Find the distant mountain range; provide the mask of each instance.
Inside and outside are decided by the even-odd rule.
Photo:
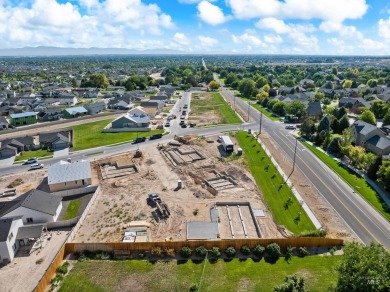
[[[50,56],[89,55],[124,55],[147,54],[152,54],[161,55],[165,54],[169,55],[178,54],[190,54],[190,52],[182,51],[178,50],[160,49],[137,50],[133,49],[117,48],[65,48],[57,47],[40,46],[36,47],[30,47],[7,49],[0,49],[0,56]]]

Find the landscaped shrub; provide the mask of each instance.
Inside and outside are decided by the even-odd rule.
[[[234,257],[236,253],[236,251],[234,247],[228,247],[225,252],[228,257]]]
[[[218,258],[221,256],[221,252],[219,247],[213,247],[211,251],[214,256]]]
[[[190,292],[194,292],[198,291],[198,285],[197,284],[193,284],[190,288],[189,290]]]
[[[160,257],[162,256],[162,249],[159,247],[152,247],[151,249],[151,253],[153,256]]]
[[[247,256],[248,255],[251,253],[251,249],[247,246],[242,246],[241,248],[241,252],[242,254]]]
[[[204,257],[206,256],[207,250],[204,246],[200,246],[195,249],[195,253],[199,256]]]
[[[302,237],[325,237],[327,234],[327,230],[325,229],[318,229],[314,231],[304,232],[299,235]]]
[[[166,247],[163,252],[166,256],[173,256],[171,257],[175,256],[175,250],[172,248],[170,248]]]
[[[66,262],[64,264],[58,267],[57,266],[56,272],[57,274],[61,274],[63,275],[67,274],[68,270],[68,266],[69,264],[70,263]]]
[[[286,248],[285,259],[287,262],[291,259],[293,255],[293,250],[296,248],[294,247],[289,246]]]
[[[63,279],[64,278],[62,274],[58,274],[51,280],[51,284],[54,284],[52,285],[57,286]]]
[[[192,250],[188,247],[183,247],[180,251],[181,256],[185,257],[186,258],[190,257],[192,252]]]
[[[279,245],[276,243],[272,243],[268,245],[266,249],[269,256],[273,258],[279,258],[281,255],[281,253]]]
[[[308,250],[304,247],[300,247],[298,250],[300,256],[304,257],[310,254]]]
[[[252,252],[253,252],[253,254],[259,257],[263,256],[265,249],[265,248],[260,245],[256,245]]]

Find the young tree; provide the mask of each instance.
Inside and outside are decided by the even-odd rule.
[[[388,160],[385,161],[384,160],[381,166],[380,166],[378,171],[377,174],[378,181],[382,183],[385,186],[386,190],[390,190],[390,161]]]
[[[341,147],[340,143],[341,139],[340,137],[334,137],[331,141],[328,146],[327,151],[337,157],[340,157],[342,155],[341,150],[342,150]]]
[[[373,180],[376,181],[377,179],[377,173],[379,169],[382,164],[382,156],[378,155],[380,156],[376,156],[374,163],[372,163],[369,167],[367,171],[367,176]]]
[[[344,254],[342,258],[341,263],[336,269],[338,273],[338,279],[336,291],[390,291],[390,285],[389,269],[390,265],[390,254],[383,246],[372,243],[368,246],[359,243],[351,242],[346,245],[343,250]]]
[[[301,123],[301,128],[300,130],[303,136],[307,138],[312,134],[315,132],[315,124],[313,120],[314,119],[309,118],[307,120],[306,118],[302,124]]]
[[[325,134],[329,133],[330,129],[330,121],[328,116],[324,116],[320,121],[317,128],[317,132],[321,134],[323,131]]]
[[[288,105],[286,109],[287,113],[291,115],[298,116],[296,117],[301,118],[306,112],[306,104],[300,101],[296,100],[295,100],[288,104]]]
[[[347,115],[345,115],[347,114],[343,115],[341,119],[340,119],[338,124],[339,132],[341,133],[346,129],[350,127],[349,119]]]
[[[209,88],[212,90],[217,90],[219,87],[219,83],[217,81],[213,80],[209,83]]]
[[[376,125],[376,119],[374,113],[369,110],[365,110],[359,117],[359,119],[363,121],[371,124]]]
[[[307,291],[305,287],[305,280],[302,276],[298,278],[295,274],[286,277],[283,284],[276,286],[273,289],[274,292],[305,292]]]
[[[382,126],[385,126],[390,125],[390,108],[387,113],[385,115],[382,121]]]
[[[352,84],[352,81],[350,80],[345,80],[343,84],[343,88],[351,88]]]

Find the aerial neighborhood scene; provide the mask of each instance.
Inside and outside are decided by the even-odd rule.
[[[0,292],[17,291],[277,291],[390,291],[390,55],[390,8],[385,1],[373,0],[308,1],[200,0],[75,1],[33,0],[0,3]]]

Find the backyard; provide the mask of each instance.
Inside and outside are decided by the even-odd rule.
[[[277,223],[284,226],[290,231],[296,234],[313,231],[316,229],[310,219],[297,200],[288,186],[284,182],[282,177],[275,167],[272,162],[263,149],[252,135],[248,135],[247,132],[237,132],[236,137],[242,149],[250,170],[262,194]]]
[[[334,268],[341,261],[341,256],[315,256],[302,257],[293,257],[289,263],[282,258],[272,264],[266,259],[257,260],[249,259],[241,259],[210,261],[164,261],[152,262],[141,260],[115,261],[102,260],[98,261],[90,260],[82,262],[76,262],[75,266],[65,278],[61,284],[59,291],[63,292],[78,291],[82,292],[95,291],[189,291],[194,284],[198,285],[200,291],[272,291],[274,286],[282,284],[285,277],[294,273],[305,278],[306,282],[306,288],[310,291],[328,291],[330,287],[335,287],[337,282],[337,273]],[[203,268],[204,273],[202,278]]]
[[[154,130],[147,132],[130,132],[108,133],[104,133],[102,132],[105,126],[107,126],[113,119],[105,120],[86,124],[78,125],[73,127],[74,135],[74,150],[82,150],[102,146],[124,142],[129,142],[133,140],[138,137],[147,137],[153,134],[159,133],[163,133],[163,130]]]
[[[67,220],[75,218],[77,216],[79,209],[81,205],[81,200],[79,199],[78,199],[71,201],[69,204],[65,214],[63,220]]]
[[[390,221],[390,208],[386,204],[386,203],[368,183],[365,179],[361,177],[356,174],[351,170],[345,167],[335,160],[319,150],[315,147],[306,142],[301,142],[311,151],[323,162],[336,173],[354,189],[354,191],[361,195],[365,199],[386,218]]]
[[[207,120],[208,124],[228,124],[241,123],[241,120],[228,104],[226,102],[218,92],[209,93],[200,93],[193,93],[191,103],[191,110],[189,119],[192,121],[196,121],[202,123],[202,120],[208,118],[214,118],[208,122]],[[206,125],[206,120],[203,124]]]

